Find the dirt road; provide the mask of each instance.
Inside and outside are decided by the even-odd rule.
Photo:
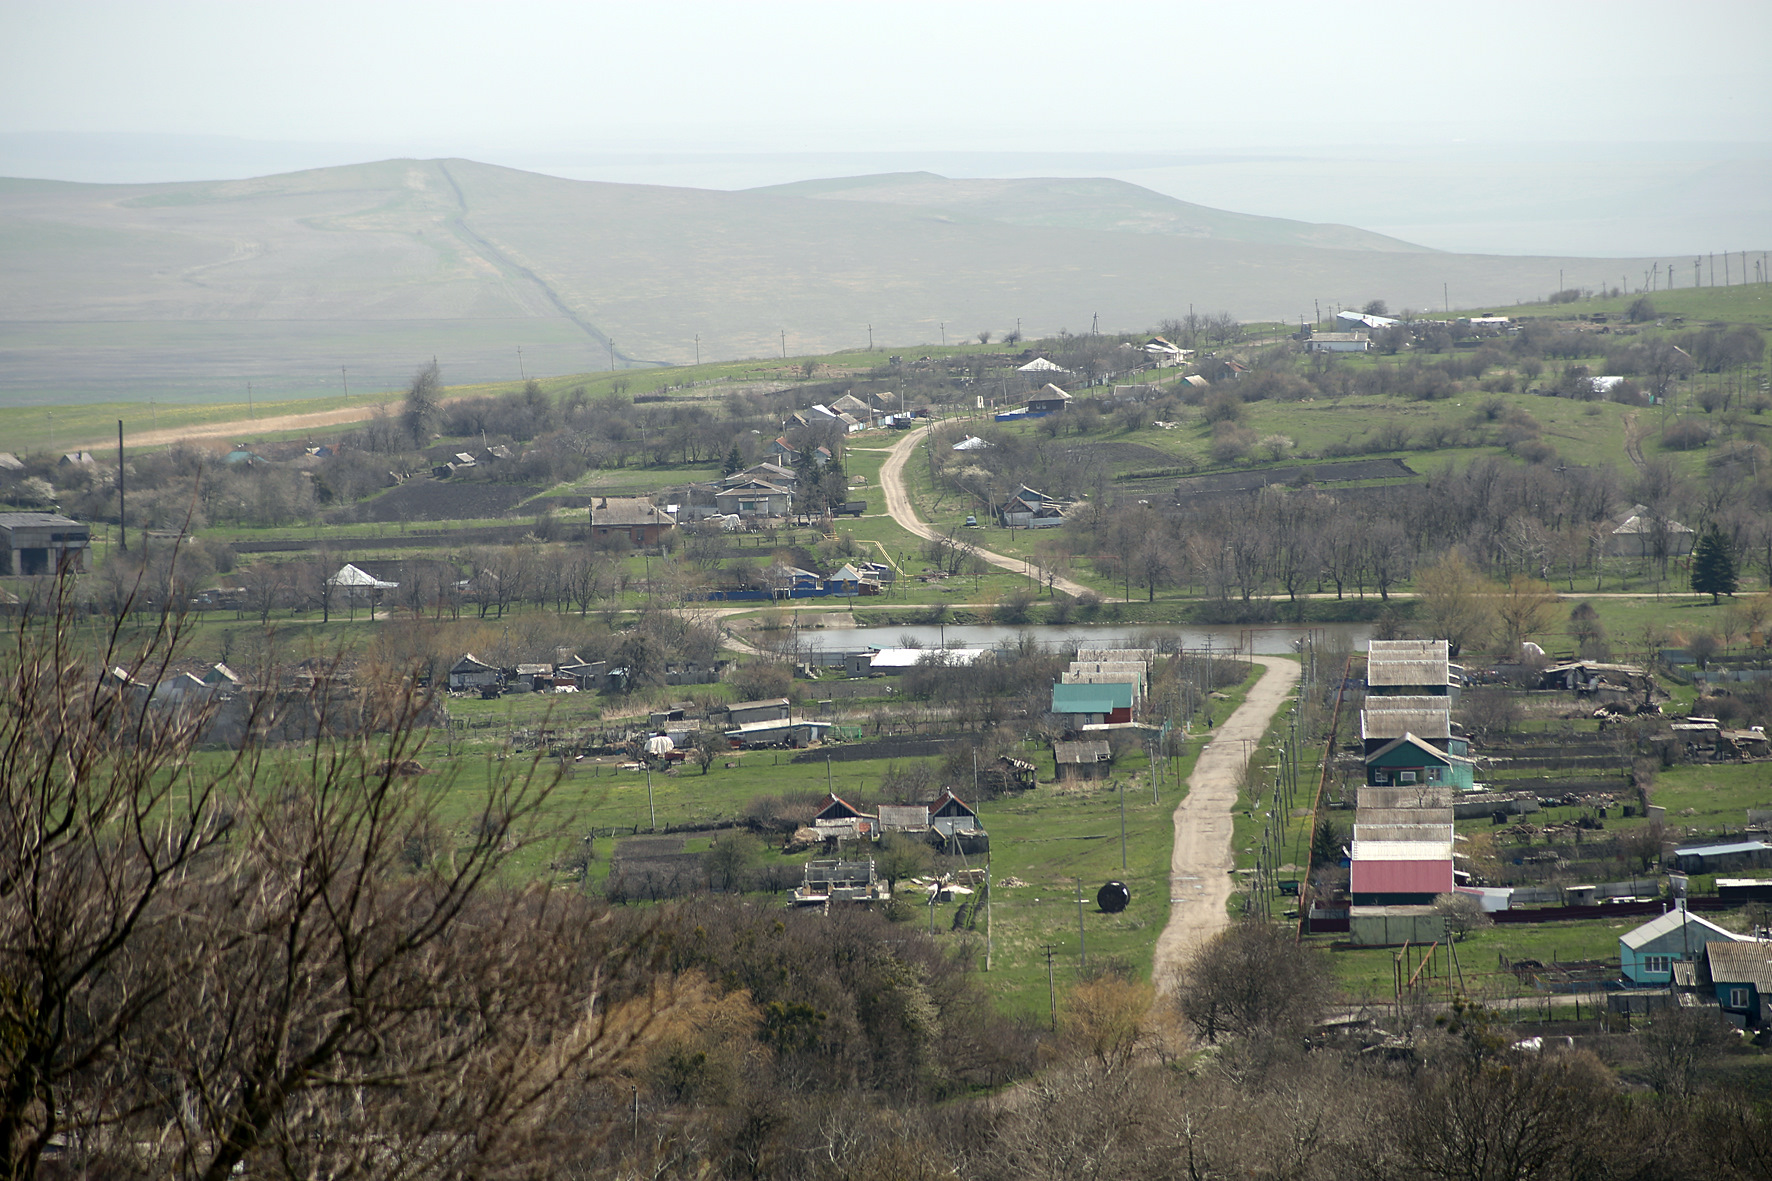
[[[349,424],[368,420],[374,413],[375,405],[366,401],[364,405],[300,414],[264,416],[226,422],[194,424],[182,427],[130,433],[127,442],[130,447],[147,447],[168,445],[186,440],[243,439],[279,432]],[[67,450],[83,449],[96,451],[116,443],[115,435],[71,446]]]
[[[902,474],[905,464],[928,432],[928,427],[913,431],[893,446],[881,467],[880,478],[888,513],[899,525],[917,536],[933,539],[943,536],[940,531],[920,519],[911,504]],[[1027,564],[1021,559],[999,554],[979,548],[979,556],[991,565],[1019,574],[1026,572]],[[1093,592],[1090,588],[1065,577],[1055,577],[1052,586],[1074,597]]]
[[[1231,812],[1247,756],[1245,740],[1257,741],[1265,732],[1274,714],[1288,700],[1301,672],[1296,660],[1256,655],[1249,658],[1267,670],[1233,714],[1216,727],[1213,738],[1199,756],[1189,782],[1189,792],[1174,814],[1174,841],[1170,880],[1171,916],[1156,945],[1152,977],[1160,992],[1168,992],[1180,965],[1198,944],[1229,924],[1227,904],[1232,888]]]

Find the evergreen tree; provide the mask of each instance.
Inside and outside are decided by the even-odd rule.
[[[743,470],[744,462],[738,444],[734,442],[724,461],[722,472],[722,476],[730,476]]]
[[[1715,605],[1722,594],[1734,595],[1739,583],[1736,563],[1732,547],[1714,523],[1707,527],[1694,548],[1691,567],[1691,586],[1696,593],[1711,593]]]

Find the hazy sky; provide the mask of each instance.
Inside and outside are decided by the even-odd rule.
[[[145,133],[370,144],[424,154],[510,149],[795,151],[1188,149],[1392,141],[1747,140],[1768,138],[1772,104],[1764,53],[1772,43],[1772,5],[1762,1],[1367,5],[1326,2],[1102,3],[388,3],[223,3],[0,0],[0,132]]]

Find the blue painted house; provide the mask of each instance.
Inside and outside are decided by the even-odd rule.
[[[1444,752],[1412,733],[1405,733],[1366,755],[1367,785],[1378,787],[1404,787],[1424,785],[1470,788],[1474,778],[1474,765],[1471,759]]]
[[[1772,1017],[1772,942],[1760,941],[1717,942],[1708,945],[1706,949],[1710,980],[1724,1015],[1739,1026],[1750,1028],[1764,1028]]]
[[[1714,942],[1737,942],[1741,937],[1689,911],[1675,908],[1621,936],[1619,942],[1622,975],[1631,983],[1644,986],[1667,985],[1673,982],[1673,964],[1681,962],[1693,962],[1705,957],[1707,946]]]

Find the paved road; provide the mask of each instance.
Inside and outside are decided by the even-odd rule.
[[[1160,993],[1171,990],[1179,967],[1197,946],[1230,923],[1227,907],[1232,885],[1231,813],[1250,746],[1265,733],[1273,716],[1289,698],[1301,672],[1297,661],[1277,657],[1251,656],[1267,670],[1233,714],[1216,727],[1212,741],[1203,750],[1190,777],[1188,794],[1175,812],[1170,888],[1171,916],[1156,945],[1152,976]]]
[[[911,504],[902,474],[905,464],[931,428],[924,427],[911,432],[893,446],[881,467],[880,478],[888,513],[899,525],[915,535],[936,540],[946,535],[919,518]],[[1027,564],[1023,559],[1006,556],[980,548],[976,551],[984,561],[1003,569],[1020,574],[1027,572]],[[1052,582],[1053,587],[1075,597],[1094,592],[1082,584],[1064,577],[1055,577]]]

